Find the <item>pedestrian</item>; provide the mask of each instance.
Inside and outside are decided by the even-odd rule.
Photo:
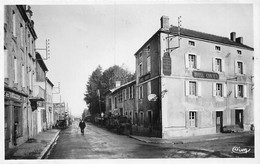
[[[80,130],[81,128],[81,133],[84,134],[84,129],[86,126],[85,122],[82,120],[81,120],[79,124]]]

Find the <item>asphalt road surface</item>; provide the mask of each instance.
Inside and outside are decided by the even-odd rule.
[[[91,124],[87,124],[84,135],[81,134],[78,126],[78,122],[74,122],[69,128],[61,131],[58,138],[56,142],[45,159],[115,159],[138,158],[144,159],[151,158],[213,158],[224,157],[223,155],[216,153],[208,151],[204,151],[192,149],[191,150],[179,148],[175,148],[169,145],[153,144],[145,143],[134,139],[124,135],[119,135],[111,132],[104,129]]]

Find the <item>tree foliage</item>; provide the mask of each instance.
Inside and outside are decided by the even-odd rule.
[[[88,80],[86,87],[86,91],[84,99],[89,106],[89,110],[91,114],[105,112],[105,92],[111,89],[116,87],[116,81],[120,81],[121,85],[130,81],[134,80],[135,76],[135,75],[130,73],[127,68],[123,65],[121,67],[116,65],[115,65],[111,67],[102,72],[102,70],[101,66],[98,66],[92,73]],[[101,95],[99,97],[98,93],[99,94]]]

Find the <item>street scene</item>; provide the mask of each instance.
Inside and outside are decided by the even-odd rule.
[[[173,159],[196,158],[223,159],[242,158],[256,160],[257,154],[256,148],[255,127],[257,123],[255,119],[255,62],[254,35],[254,3],[240,4],[175,4],[170,2],[159,4],[132,4],[110,3],[104,4],[88,3],[69,5],[62,2],[56,5],[54,1],[49,4],[33,5],[3,5],[4,77],[4,147],[4,162],[11,162],[15,160],[39,160],[86,159]]]
[[[104,159],[137,158],[211,158],[216,158],[221,157],[225,158],[248,157],[254,157],[254,150],[253,146],[254,142],[253,134],[244,134],[238,137],[232,136],[232,138],[205,142],[197,142],[182,144],[165,144],[156,142],[152,143],[143,142],[139,140],[123,135],[119,135],[110,131],[108,131],[101,127],[97,127],[92,124],[88,124],[83,134],[81,134],[78,126],[78,122],[75,122],[71,127],[65,130],[61,131],[57,140],[47,156],[44,158],[49,159]],[[234,146],[250,149],[249,154],[236,154],[231,151]]]

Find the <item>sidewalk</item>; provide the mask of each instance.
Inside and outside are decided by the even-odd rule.
[[[51,147],[54,142],[57,138],[60,131],[59,129],[52,129],[42,132],[41,131],[38,135],[33,138],[30,139],[21,145],[11,150],[5,155],[5,159],[42,159],[46,154]]]
[[[248,131],[247,132],[229,133],[220,133],[209,135],[193,136],[189,137],[185,137],[179,138],[181,137],[175,138],[165,139],[153,137],[135,136],[131,135],[128,137],[144,142],[148,143],[161,144],[182,144],[194,142],[199,142],[208,141],[225,139],[239,137],[239,136],[254,135],[254,132]]]

